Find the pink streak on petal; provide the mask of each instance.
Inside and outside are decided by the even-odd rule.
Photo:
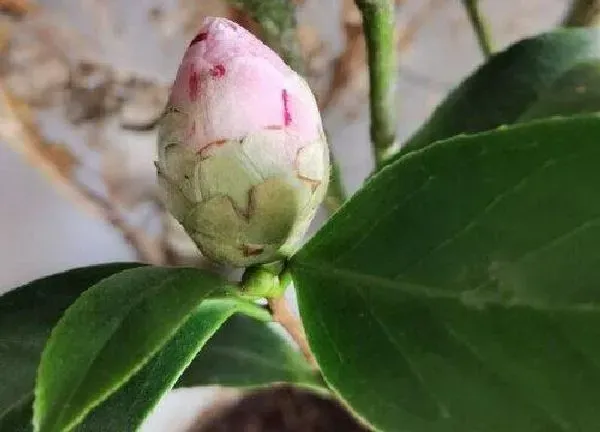
[[[194,64],[190,64],[189,68],[190,68],[189,72],[188,83],[188,91],[189,97],[192,102],[196,101],[198,96],[198,85],[199,77],[197,72],[195,69]]]
[[[286,89],[282,90],[283,113],[284,122],[285,126],[289,126],[292,122],[292,118],[289,107],[289,97]]]
[[[208,35],[208,32],[201,32],[197,34],[197,35],[191,42],[189,46],[190,47],[194,45],[207,39]]]
[[[225,66],[222,64],[216,64],[210,71],[211,76],[215,77],[216,78],[220,78],[224,76],[226,72]]]
[[[196,133],[196,121],[192,120],[192,121],[191,125],[187,131],[186,138],[187,139],[192,139]]]

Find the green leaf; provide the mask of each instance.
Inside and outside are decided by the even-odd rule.
[[[0,296],[0,430],[14,431],[21,430],[14,426],[17,418],[21,418],[23,427],[31,424],[31,412],[23,414],[26,410],[21,409],[23,404],[27,405],[32,401],[36,372],[43,348],[52,329],[67,307],[90,286],[113,274],[140,264],[130,263],[113,263],[74,269],[36,280]],[[11,417],[11,427],[5,426],[9,423],[6,417]]]
[[[493,129],[501,125],[513,123],[536,102],[538,98],[552,83],[581,62],[600,59],[600,29],[579,29],[562,29],[524,40],[495,55],[448,95],[427,121],[405,144],[406,151],[425,146],[442,139],[446,139],[459,134],[478,132]]]
[[[550,86],[530,108],[519,118],[518,122],[527,122],[536,119],[574,114],[600,112],[600,61],[581,63],[570,70]]]
[[[248,305],[238,299],[218,300],[205,300],[172,340],[139,372],[132,378],[120,390],[91,412],[77,429],[81,432],[136,430],[163,394],[173,387],[175,380],[185,371],[177,382],[176,387],[188,387],[218,385],[238,387],[252,387],[284,382],[317,388],[323,386],[317,376],[297,350],[293,349],[273,323],[263,321],[270,318],[265,310],[261,320],[245,315],[231,315],[239,311],[248,313]]]
[[[33,430],[32,423],[33,409],[32,411],[33,397],[33,391],[32,394],[26,397],[22,400],[12,405],[10,410],[6,411],[0,418],[0,431],[7,432],[30,432]]]
[[[600,430],[600,278],[598,246],[600,242],[600,116],[588,115],[574,118],[545,120],[473,135],[453,138],[405,155],[373,177],[362,190],[349,201],[292,260],[291,269],[309,342],[327,382],[357,413],[379,429],[387,431],[428,432],[473,431],[497,432],[564,431],[592,432]]]
[[[171,389],[181,374],[211,337],[228,318],[237,311],[249,312],[259,316],[261,311],[264,315],[263,319],[269,318],[269,313],[238,299],[210,299],[204,301],[163,349],[155,356],[132,378],[117,392],[92,412],[76,430],[82,432],[125,431],[135,431],[142,423],[144,419],[164,394]],[[254,318],[245,318],[248,322],[253,322]],[[253,307],[256,312],[250,311]]]
[[[188,387],[218,385],[238,387],[259,386],[277,382],[285,382],[314,387],[323,385],[300,354],[289,345],[280,332],[273,330],[274,323],[268,323],[263,320],[270,319],[269,313],[237,299],[210,299],[204,301],[174,337],[147,365],[106,401],[96,408],[77,428],[78,432],[133,431],[139,427],[163,394],[170,390],[177,379],[176,387]],[[236,312],[251,313],[258,310],[258,318],[245,315],[232,315]]]
[[[289,65],[299,73],[303,73],[302,55],[297,38],[296,27],[296,19],[295,6],[293,2],[289,0],[229,0],[229,3],[236,8],[241,9],[249,15],[254,21],[260,25],[261,35],[264,42],[277,52]]]
[[[283,382],[318,386],[320,383],[315,373],[299,352],[284,338],[283,333],[278,325],[259,321],[243,316],[235,316],[228,320],[186,370],[177,384],[178,387],[187,387],[213,385],[240,387],[252,387],[265,385],[276,382]]]
[[[79,423],[90,410],[104,400],[140,369],[164,345],[171,339],[202,301],[212,294],[222,293],[229,289],[227,283],[216,277],[191,268],[175,268],[143,267],[124,271],[103,280],[85,292],[65,313],[53,331],[43,352],[37,377],[34,408],[34,430],[45,432],[69,430]]]

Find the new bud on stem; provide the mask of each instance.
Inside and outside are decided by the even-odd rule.
[[[316,101],[305,81],[285,64],[275,53],[242,27],[224,18],[208,18],[188,48],[176,76],[166,111],[159,124],[159,158],[157,165],[160,188],[168,208],[207,257],[236,266],[245,266],[277,260],[288,254],[298,245],[324,196],[329,180],[329,154]]]

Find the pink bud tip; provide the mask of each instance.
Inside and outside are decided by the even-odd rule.
[[[185,52],[172,89],[170,104],[196,122],[194,133],[187,136],[183,144],[199,151],[211,143],[224,139],[241,139],[249,134],[278,126],[291,136],[289,155],[296,154],[298,144],[320,139],[321,121],[314,97],[305,81],[282,61],[278,55],[243,27],[225,18],[207,18]]]

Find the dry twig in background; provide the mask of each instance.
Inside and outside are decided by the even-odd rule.
[[[492,55],[493,51],[489,33],[487,26],[479,8],[479,0],[463,0],[463,4],[468,17],[474,31],[481,50],[485,57],[488,58]]]
[[[0,0],[0,12],[4,12],[18,16],[21,16],[33,11],[36,6],[32,1],[26,0]]]
[[[329,107],[336,99],[342,91],[348,90],[357,92],[366,87],[364,78],[366,75],[366,54],[365,43],[362,30],[361,17],[359,12],[353,0],[344,0],[342,12],[342,25],[346,39],[345,49],[333,62],[332,80],[328,90],[325,94],[319,101],[320,108],[323,110]]]
[[[344,0],[342,12],[342,26],[346,40],[346,45],[341,54],[334,59],[332,66],[332,78],[329,87],[325,93],[319,100],[319,105],[322,110],[329,108],[344,93],[349,92],[354,94],[354,100],[363,101],[368,94],[367,75],[367,66],[366,62],[367,56],[360,12],[356,6],[354,0]],[[416,34],[423,28],[432,12],[441,6],[442,0],[429,0],[410,17],[405,25],[398,29],[395,33],[397,52],[406,51],[411,45]],[[421,76],[417,72],[400,70],[401,73],[406,73],[407,77],[421,84],[430,85],[429,78]],[[400,4],[401,0],[395,3]]]
[[[574,0],[563,22],[563,25],[569,27],[583,27],[599,25],[600,23],[600,0]]]
[[[71,175],[77,161],[66,149],[47,143],[40,134],[27,106],[20,106],[6,91],[2,82],[0,82],[0,138],[16,151],[20,153],[34,166],[45,175],[58,190],[88,211],[101,217],[115,227],[132,246],[141,261],[161,265],[164,261],[164,255],[162,249],[158,246],[156,241],[123,220],[118,209],[109,201],[91,191],[74,181]]]

